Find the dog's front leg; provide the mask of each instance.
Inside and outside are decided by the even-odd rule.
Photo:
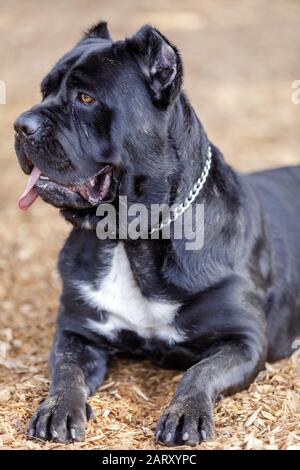
[[[28,435],[32,437],[60,442],[82,441],[85,436],[86,423],[93,412],[87,402],[88,396],[96,391],[103,381],[107,368],[107,357],[102,351],[87,343],[79,336],[58,329],[55,338],[51,355],[50,365],[52,376],[52,380],[48,398],[37,408],[29,424]]]
[[[184,444],[193,445],[212,436],[214,427],[212,409],[214,401],[220,394],[227,395],[247,387],[252,381],[263,366],[264,358],[264,348],[248,344],[242,340],[228,342],[219,347],[212,355],[202,360],[187,371],[178,385],[173,399],[161,418],[157,426],[156,435],[157,440],[168,445],[180,445]]]

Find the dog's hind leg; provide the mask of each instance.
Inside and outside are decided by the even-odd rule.
[[[82,441],[85,436],[86,423],[92,412],[90,407],[87,403],[87,398],[102,384],[107,368],[107,356],[100,350],[85,342],[84,338],[58,329],[54,341],[50,364],[52,375],[52,380],[48,398],[37,408],[30,422],[28,432],[29,437],[35,437],[46,440],[53,440],[60,442]]]
[[[212,436],[213,430],[213,422],[212,407],[215,400],[220,394],[227,395],[249,386],[263,365],[264,359],[263,349],[257,348],[248,344],[241,339],[224,343],[217,348],[211,355],[187,370],[177,387],[175,395],[170,405],[165,411],[157,426],[156,435],[156,440],[168,445],[180,445],[184,444],[193,445]]]

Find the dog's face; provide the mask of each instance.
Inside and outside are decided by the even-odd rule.
[[[180,90],[182,78],[182,66],[177,50],[156,30],[149,26],[144,27],[130,39],[112,43],[105,23],[101,23],[89,31],[75,47],[58,62],[41,83],[42,101],[19,117],[15,123],[16,138],[15,143],[16,152],[23,171],[30,176],[27,186],[19,202],[21,209],[27,209],[39,194],[43,199],[69,214],[73,212],[73,222],[76,223],[77,215],[88,214],[103,201],[113,201],[118,194],[126,195],[134,202],[143,198],[152,203],[161,203],[169,189],[170,164],[165,155],[168,133],[167,127],[168,115]]]

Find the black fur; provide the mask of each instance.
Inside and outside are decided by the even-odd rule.
[[[51,360],[52,384],[49,397],[36,411],[29,428],[30,435],[64,442],[83,439],[87,416],[86,403],[89,394],[94,393],[103,381],[110,358],[117,354],[135,357],[147,357],[162,366],[187,370],[177,388],[174,398],[158,423],[156,438],[169,445],[196,443],[211,436],[213,431],[212,405],[219,395],[230,394],[247,387],[268,360],[277,360],[290,354],[292,342],[300,330],[300,166],[240,176],[226,164],[220,151],[211,144],[213,154],[211,171],[205,186],[197,201],[205,204],[205,244],[200,251],[185,251],[185,240],[126,240],[124,244],[135,280],[145,298],[178,301],[181,305],[175,319],[175,326],[187,336],[185,342],[169,345],[159,339],[145,339],[130,331],[121,331],[115,340],[109,340],[87,329],[83,320],[100,318],[98,313],[79,299],[73,281],[97,281],[110,264],[110,251],[118,241],[100,241],[93,230],[82,230],[87,220],[93,229],[98,220],[92,207],[83,205],[79,197],[71,200],[63,192],[52,195],[40,189],[41,197],[57,206],[74,227],[60,255],[59,267],[63,282],[63,292]],[[51,178],[65,184],[84,180],[97,172],[101,163],[111,163],[122,170],[117,193],[128,197],[128,203],[177,203],[187,194],[202,171],[206,158],[209,141],[185,94],[181,90],[183,69],[178,51],[161,33],[147,25],[127,41],[112,42],[105,23],[90,30],[74,49],[63,57],[42,83],[43,101],[21,117],[33,116],[40,121],[40,130],[32,138],[17,135],[16,150],[23,170],[29,174],[33,162]],[[78,91],[96,98],[91,107],[78,102]],[[102,321],[110,314],[102,311]]]

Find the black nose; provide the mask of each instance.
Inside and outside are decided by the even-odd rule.
[[[36,115],[28,113],[22,113],[16,120],[14,126],[15,131],[18,133],[22,133],[26,135],[27,136],[33,135],[37,132],[40,127],[40,123],[41,124],[39,119]]]

